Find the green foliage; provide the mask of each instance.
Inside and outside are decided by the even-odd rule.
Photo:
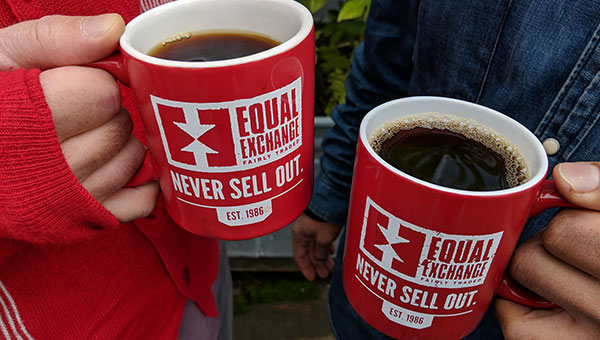
[[[237,293],[233,295],[234,315],[239,315],[248,312],[252,304],[283,302],[299,302],[315,300],[319,298],[322,292],[322,286],[317,283],[307,281],[303,279],[299,280],[281,279],[267,279],[254,282],[251,284],[247,284],[240,288]]]
[[[345,80],[352,63],[353,50],[362,40],[370,3],[370,0],[339,0],[337,8],[329,9],[323,8],[328,0],[299,0],[314,13],[318,11],[326,11],[326,19],[315,21],[316,64],[315,105],[315,115],[330,115],[335,106],[345,101]]]
[[[347,20],[363,19],[366,14],[370,4],[370,0],[348,0],[343,6],[340,11],[338,15],[337,21],[339,22]]]
[[[302,0],[304,1],[300,1],[313,13],[314,13],[322,8],[328,1],[329,0]]]
[[[260,285],[254,285],[247,287],[246,291],[248,299],[251,303],[269,303],[281,301],[296,302],[314,300],[319,297],[321,290],[319,285],[306,281],[277,280],[279,281],[268,282],[264,282]]]

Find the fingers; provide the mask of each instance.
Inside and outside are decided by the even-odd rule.
[[[142,143],[132,134],[129,140],[125,146],[114,157],[90,174],[86,179],[81,182],[84,188],[97,200],[102,203],[106,199],[122,188],[134,175],[144,159],[145,149]]]
[[[302,214],[294,223],[292,227],[292,232],[293,240],[292,244],[293,250],[293,256],[300,270],[307,280],[311,281],[315,279],[316,272],[312,264],[312,260],[310,258],[310,253],[313,248],[313,234],[304,230],[309,228],[309,219],[306,215]]]
[[[509,269],[512,276],[525,286],[542,296],[559,305],[573,316],[584,319],[600,320],[600,311],[597,307],[596,301],[600,301],[600,282],[593,277],[554,256],[545,249],[542,243],[542,235],[538,234],[518,248],[514,255]]]
[[[128,222],[143,217],[148,216],[155,208],[156,200],[160,190],[158,183],[154,182],[135,187],[123,187],[133,176],[144,159],[145,150],[143,145],[135,136],[131,135],[129,140],[120,152],[106,163],[87,177],[82,183],[83,187],[95,198],[121,222]]]
[[[293,245],[293,256],[301,272],[306,279],[310,281],[314,280],[316,276],[316,271],[309,256],[309,252],[310,246],[307,242],[298,241],[294,238]]]
[[[598,260],[600,257],[600,213],[594,211],[573,209],[560,211],[552,220],[546,229],[543,235],[543,247],[554,256],[588,274],[589,274],[600,280],[600,264]]]
[[[317,233],[313,251],[314,256],[311,257],[312,264],[320,278],[326,278],[332,270],[334,265],[333,259],[331,258],[332,250],[334,247],[333,243],[337,236],[338,228],[336,227],[335,233],[331,233],[329,228],[322,228],[321,232]]]
[[[59,141],[63,141],[68,138],[100,126],[112,119],[120,111],[120,93],[118,85],[112,76],[106,72],[101,70],[83,67],[61,67],[41,72],[40,77],[40,82],[47,102],[52,114]]]
[[[577,335],[581,329],[577,323],[570,315],[560,308],[547,310],[535,310],[524,306],[501,298],[497,298],[494,303],[495,311],[498,322],[501,326],[505,340],[520,340],[527,339],[554,340],[577,339]]]
[[[98,169],[118,154],[129,141],[133,126],[128,112],[123,108],[119,113],[106,123],[99,127],[81,134],[72,137],[61,143],[61,147],[66,160],[68,164],[79,181],[82,182],[93,172]]]
[[[513,257],[509,270],[514,278],[528,288],[562,307],[551,310],[535,310],[504,300],[498,299],[495,305],[496,313],[506,339],[600,339],[600,310],[597,306],[600,301],[600,267],[597,260],[600,253],[600,213],[594,210],[600,210],[600,163],[588,163],[563,163],[555,167],[553,174],[557,188],[566,199],[573,203],[592,210],[577,209],[563,210],[554,217],[548,227],[518,248]]]
[[[155,207],[160,188],[157,182],[151,182],[140,186],[121,189],[103,201],[102,205],[114,215],[120,222],[129,222],[141,217],[145,217],[151,214]]]
[[[578,163],[561,163],[554,168],[553,173],[555,184],[560,193],[569,201],[582,207],[596,210],[600,210],[600,162],[580,162]]]
[[[303,214],[294,222],[292,229],[294,258],[300,270],[307,279],[312,281],[317,275],[322,278],[326,278],[333,268],[334,263],[331,256],[333,248],[333,243],[340,231],[340,227],[334,225],[329,223],[316,221]]]
[[[104,14],[98,16],[86,17],[47,16],[37,20],[27,21],[0,30],[0,70],[7,70],[11,68],[37,68],[46,69],[58,66],[86,64],[100,59],[110,54],[118,46],[118,40],[124,29],[124,20],[117,14]]]

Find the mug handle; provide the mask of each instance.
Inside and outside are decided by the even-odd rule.
[[[124,60],[119,49],[107,57],[101,60],[87,64],[86,66],[102,69],[112,74],[115,78],[128,87],[130,86],[130,82],[128,73],[125,66]]]
[[[506,272],[495,292],[498,296],[523,305],[537,309],[548,309],[560,307],[554,303],[543,298],[520,284]],[[529,214],[529,219],[550,208],[561,207],[578,208],[578,206],[571,203],[564,199],[557,190],[553,180],[544,180],[540,191],[538,194],[536,202]]]
[[[130,87],[130,82],[129,75],[126,69],[124,61],[121,52],[118,50],[102,60],[87,64],[87,66],[104,70],[110,73],[125,86]],[[153,160],[149,149],[147,149],[142,163],[134,175],[125,186],[128,187],[133,187],[144,184],[157,179],[155,175],[156,171],[155,172],[156,167]]]

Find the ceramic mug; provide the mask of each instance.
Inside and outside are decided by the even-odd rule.
[[[385,334],[398,339],[459,339],[472,332],[484,315],[495,294],[532,307],[545,308],[555,306],[503,277],[522,230],[528,218],[552,206],[572,206],[559,196],[552,181],[544,180],[548,169],[548,160],[542,144],[529,130],[514,120],[492,109],[460,100],[437,97],[411,97],[382,104],[368,113],[361,122],[351,194],[343,268],[343,285],[351,305],[365,321]],[[526,182],[512,188],[492,191],[471,191],[448,188],[427,182],[400,171],[381,158],[369,143],[369,138],[386,123],[409,115],[427,112],[437,112],[474,120],[493,129],[510,141],[522,152],[529,166],[530,177]]]
[[[304,6],[292,0],[190,0],[172,2],[145,12],[128,23],[120,40],[120,53],[92,65],[109,71],[133,90],[145,129],[149,149],[142,167],[131,185],[154,179],[159,182],[168,212],[177,224],[193,233],[207,237],[232,240],[247,239],[268,234],[292,222],[304,210],[312,194],[313,174],[314,32],[312,15]],[[148,51],[161,42],[186,33],[201,33],[206,31],[233,31],[259,33],[282,43],[277,46],[249,56],[218,61],[196,62],[166,60],[147,55]]]

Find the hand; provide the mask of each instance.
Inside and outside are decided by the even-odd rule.
[[[557,188],[564,197],[571,202],[591,210],[575,209],[563,210],[556,215],[545,229],[518,248],[513,257],[509,270],[512,276],[523,285],[561,307],[550,310],[537,310],[502,299],[497,299],[495,305],[496,313],[506,339],[542,339],[546,340],[559,339],[600,339],[600,212],[600,167],[600,163],[563,163],[555,167],[553,174]]]
[[[133,188],[123,188],[142,162],[145,150],[140,141],[132,135],[132,122],[126,110],[121,107],[119,86],[111,75],[101,70],[73,65],[80,65],[99,60],[114,51],[118,44],[118,40],[124,29],[124,22],[118,14],[106,14],[93,17],[78,17],[50,16],[37,20],[20,23],[0,30],[0,70],[4,71],[16,68],[41,68],[40,82],[55,124],[57,136],[67,163],[86,190],[121,221],[129,221],[150,214],[154,208],[159,190],[156,182]]]
[[[322,278],[326,278],[332,270],[334,264],[331,256],[335,251],[334,242],[342,228],[330,223],[317,221],[303,214],[292,225],[293,249],[294,258],[304,276],[311,281],[315,279],[315,273]]]

